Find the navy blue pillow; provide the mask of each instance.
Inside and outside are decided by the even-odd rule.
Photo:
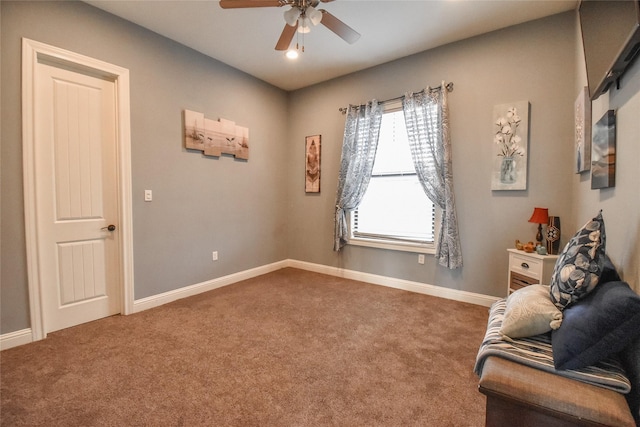
[[[605,254],[604,259],[604,263],[601,275],[599,279],[599,283],[604,283],[612,281],[620,281],[621,279],[618,274],[616,269],[608,255]]]
[[[627,283],[619,281],[598,284],[590,294],[563,310],[563,321],[559,329],[552,331],[552,344],[554,364],[556,369],[576,369],[592,365],[620,351],[640,336],[640,296],[633,291]]]

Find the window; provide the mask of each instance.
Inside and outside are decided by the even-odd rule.
[[[435,217],[436,211],[433,204],[425,194],[418,179],[411,156],[402,109],[397,104],[392,108],[387,107],[382,119],[374,167],[369,185],[360,205],[351,215],[351,233],[350,244],[378,247],[416,252],[434,252],[435,228]]]

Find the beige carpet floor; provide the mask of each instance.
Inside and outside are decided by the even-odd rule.
[[[116,316],[49,334],[45,340],[0,352],[0,422],[4,426],[483,426],[485,397],[477,391],[477,378],[473,372],[474,359],[486,328],[488,308],[288,268],[129,316]]]

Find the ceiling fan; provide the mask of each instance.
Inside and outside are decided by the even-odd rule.
[[[296,32],[303,33],[308,33],[310,30],[310,25],[316,25],[320,23],[350,44],[354,43],[360,38],[360,34],[330,13],[323,9],[316,9],[320,2],[326,3],[334,0],[220,0],[219,4],[223,9],[240,8],[273,7],[291,6],[291,8],[284,13],[286,24],[276,45],[275,49],[281,51],[287,51]]]

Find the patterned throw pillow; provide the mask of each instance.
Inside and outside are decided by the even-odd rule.
[[[564,248],[555,265],[550,284],[550,294],[551,300],[561,311],[568,306],[591,292],[597,284],[603,269],[605,258],[605,244],[606,240],[604,223],[601,210],[597,216],[585,224],[571,239]]]
[[[506,339],[532,336],[545,333],[559,328],[562,321],[563,313],[549,300],[549,285],[533,284],[517,290],[507,297],[504,318],[500,330],[500,334]]]

